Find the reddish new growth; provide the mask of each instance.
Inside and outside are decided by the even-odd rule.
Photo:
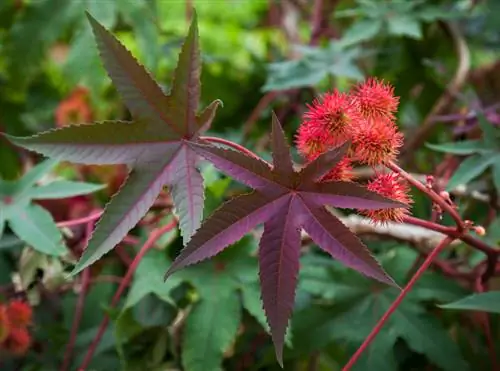
[[[32,308],[26,303],[19,300],[13,300],[9,303],[0,305],[0,352],[5,352],[10,355],[19,356],[25,354],[31,344],[31,337],[27,328],[31,324],[32,316]]]
[[[384,174],[379,174],[367,184],[367,189],[386,197],[390,198],[408,205],[412,203],[412,201],[408,194],[409,192],[409,185],[398,173],[386,173]],[[402,222],[404,217],[408,214],[408,209],[404,208],[396,208],[394,209],[366,210],[361,210],[362,214],[367,216],[377,223],[386,223],[390,221]]]
[[[304,119],[298,131],[297,140],[297,146],[300,153],[310,162],[322,153],[340,145],[349,140],[352,144],[348,155],[333,168],[322,180],[327,181],[347,181],[353,178],[352,165],[353,161],[371,166],[383,165],[395,160],[403,143],[403,136],[398,130],[395,120],[395,115],[399,102],[399,98],[394,96],[394,90],[392,86],[376,79],[371,78],[355,87],[352,93],[341,93],[335,90],[314,101],[312,105],[308,105],[308,110],[304,115]],[[398,178],[379,176],[368,186],[375,191],[393,199],[409,204],[408,187]],[[403,209],[392,209],[388,210],[372,211],[367,215],[375,221],[384,222],[389,220],[401,221],[402,217],[407,211]],[[396,188],[389,192],[387,188],[392,186]]]

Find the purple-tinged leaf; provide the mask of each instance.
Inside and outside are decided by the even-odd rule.
[[[74,125],[40,133],[30,137],[17,137],[7,136],[9,140],[17,145],[39,153],[52,158],[83,164],[124,164],[145,163],[164,156],[166,152],[171,151],[173,146],[179,146],[178,142],[172,141],[176,138],[170,138],[166,135],[152,131],[150,127],[143,123],[137,123],[118,121],[107,121],[90,125]]]
[[[232,150],[228,150],[209,145],[194,143],[189,143],[192,149],[201,156],[205,158],[212,163],[215,167],[239,181],[258,190],[277,185],[272,178],[272,172],[270,167],[265,162],[250,157],[242,153]]]
[[[301,225],[308,234],[318,245],[322,249],[336,259],[340,261],[345,265],[354,269],[368,276],[390,285],[396,285],[392,279],[388,276],[363,243],[339,220],[326,211],[324,207],[320,207],[303,202],[299,204],[297,212],[302,215]]]
[[[272,144],[273,149],[272,154],[276,172],[285,177],[290,177],[294,175],[294,170],[289,146],[286,142],[286,138],[283,130],[274,112],[272,114]]]
[[[168,112],[178,121],[179,128],[182,132],[192,134],[196,133],[198,129],[196,124],[195,117],[200,96],[201,57],[200,59],[199,41],[196,12],[193,11],[192,19],[188,34],[182,47],[172,83],[172,87],[168,101]]]
[[[147,211],[164,185],[171,189],[176,211],[179,216],[181,232],[185,243],[199,226],[203,211],[203,181],[196,167],[196,155],[188,145],[189,141],[199,140],[200,134],[210,126],[220,102],[215,100],[200,115],[196,115],[200,93],[200,79],[201,67],[196,17],[194,17],[180,55],[178,66],[175,70],[171,95],[166,95],[143,67],[137,62],[126,48],[107,30],[94,19],[88,15],[105,67],[132,114],[135,122],[107,122],[90,125],[74,126],[50,131],[28,138],[9,137],[14,143],[47,156],[84,164],[128,164],[131,172],[124,185],[108,205],[103,216],[89,242],[87,249],[74,270],[74,274],[93,263],[115,246]]]
[[[237,241],[257,225],[265,222],[277,212],[289,200],[289,196],[268,197],[256,192],[234,198],[223,205],[218,209],[207,219],[203,223],[201,228],[197,231],[166,273],[165,279],[174,272],[186,266],[191,265],[214,256],[223,250],[229,245]]]
[[[299,173],[302,179],[308,180],[309,182],[313,182],[318,180],[329,172],[345,155],[350,146],[350,142],[346,142],[340,146],[326,152],[322,154],[305,166]]]
[[[278,361],[283,368],[283,347],[286,329],[293,309],[298,273],[301,241],[300,234],[300,226],[297,225],[295,205],[299,201],[290,198],[287,205],[283,206],[273,217],[264,224],[264,231],[260,243],[259,257],[260,277],[263,305],[270,327]]]
[[[368,190],[367,188],[352,182],[345,182],[334,181],[330,182],[326,182],[310,184],[301,193],[306,201],[319,206],[328,205],[341,208],[366,209],[375,209],[400,208],[407,207],[407,205],[387,198]]]
[[[198,132],[203,133],[209,129],[215,116],[218,107],[223,105],[221,100],[214,100],[211,104],[204,109],[199,116],[196,117],[196,123],[198,130]]]
[[[88,13],[86,13],[95,36],[101,57],[110,77],[124,100],[132,115],[136,120],[147,122],[152,126],[161,127],[164,132],[171,131],[176,128],[174,116],[169,112],[168,99],[158,85],[144,68],[118,40],[105,28]]]
[[[115,196],[111,200],[106,207],[106,211],[96,226],[88,245],[79,261],[71,274],[76,274],[92,264],[116,246],[138,222],[145,214],[155,201],[163,186],[167,183],[171,169],[167,166],[170,162],[170,158],[166,157],[163,162],[150,163],[146,166],[132,169],[126,181]]]
[[[179,219],[179,223],[184,244],[187,244],[192,234],[200,227],[204,203],[203,180],[198,170],[195,166],[197,159],[197,155],[186,146],[183,146],[178,152],[174,160],[170,166],[171,170],[169,183],[173,185],[170,192],[174,202],[176,213]]]
[[[387,275],[360,240],[333,215],[325,210],[324,205],[332,205],[340,207],[370,209],[381,209],[403,207],[407,205],[380,196],[353,182],[315,182],[342,158],[349,147],[348,143],[325,154],[300,172],[294,171],[285,137],[278,120],[273,116],[273,128],[272,149],[274,162],[272,167],[265,162],[240,152],[218,148],[210,144],[187,142],[193,150],[211,162],[218,168],[239,181],[256,189],[255,193],[234,198],[212,214],[200,227],[167,272],[166,277],[178,269],[211,257],[219,253],[228,245],[237,241],[258,224],[264,223],[265,230],[260,243],[262,297],[267,318],[271,328],[277,359],[282,364],[283,339],[292,309],[297,278],[300,241],[300,228],[304,228],[321,248],[346,265],[385,283],[395,285],[394,281]]]

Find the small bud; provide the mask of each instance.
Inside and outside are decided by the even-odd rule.
[[[430,189],[432,189],[434,184],[434,180],[435,182],[434,176],[430,175],[427,175],[426,178],[426,187]]]
[[[474,226],[473,229],[477,235],[482,236],[484,236],[486,233],[486,231],[484,227],[480,226]]]

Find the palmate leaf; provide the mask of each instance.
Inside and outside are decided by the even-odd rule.
[[[103,62],[112,80],[132,114],[133,122],[110,121],[88,125],[72,126],[46,132],[27,138],[9,137],[14,143],[50,157],[86,164],[127,164],[131,171],[125,183],[108,205],[92,236],[82,257],[72,272],[77,273],[97,260],[116,246],[147,212],[164,186],[169,186],[185,244],[200,225],[204,203],[203,182],[196,165],[196,155],[188,144],[190,140],[196,141],[201,132],[209,128],[220,102],[215,100],[198,117],[197,112],[200,93],[200,80],[201,66],[196,15],[194,15],[187,37],[181,51],[170,94],[166,95],[148,73],[116,38],[88,14]]]
[[[63,237],[50,213],[37,204],[30,202],[37,199],[63,198],[92,193],[103,188],[103,185],[80,182],[58,180],[40,186],[36,184],[56,166],[57,161],[47,160],[38,164],[16,181],[0,181],[0,239],[6,222],[17,236],[36,250],[45,254],[57,256],[65,254],[67,250],[64,244]]]
[[[488,312],[495,313],[500,313],[500,291],[491,291],[482,293],[470,295],[454,302],[449,303],[444,305],[440,305],[440,307],[445,309],[464,310],[471,310]]]
[[[215,211],[201,226],[171,266],[166,276],[184,267],[213,256],[241,238],[258,224],[264,224],[264,233],[260,242],[260,276],[263,304],[270,327],[278,361],[282,366],[282,351],[285,331],[292,311],[299,267],[300,229],[305,229],[319,246],[342,263],[382,282],[393,285],[394,281],[388,276],[359,239],[355,236],[336,218],[325,210],[324,205],[353,208],[374,209],[406,207],[402,204],[388,199],[355,184],[340,182],[316,183],[315,180],[327,171],[325,158],[330,160],[329,169],[339,161],[348,149],[348,144],[326,153],[299,173],[294,170],[282,128],[274,116],[273,121],[272,141],[274,166],[241,153],[200,143],[190,143],[191,147],[221,170],[241,182],[255,188],[254,192],[234,198]]]

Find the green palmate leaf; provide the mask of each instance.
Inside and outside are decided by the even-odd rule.
[[[158,29],[156,25],[157,20],[153,10],[151,5],[144,1],[138,2],[130,2],[126,0],[122,0],[120,6],[120,11],[127,22],[131,24],[132,26],[146,66],[153,71],[156,71],[160,56],[160,51],[158,39]]]
[[[495,156],[483,155],[478,154],[470,157],[463,161],[459,167],[448,182],[446,189],[451,190],[458,186],[462,184],[466,184],[478,176],[486,170],[496,160]]]
[[[200,94],[200,77],[201,67],[196,16],[195,14],[187,37],[181,51],[178,65],[175,71],[170,95],[166,95],[148,73],[116,38],[88,14],[103,62],[112,80],[132,114],[134,122],[108,122],[79,126],[73,126],[46,132],[27,138],[9,138],[17,144],[51,157],[87,164],[129,164],[130,172],[125,184],[106,207],[105,213],[96,228],[82,257],[72,273],[77,273],[100,258],[117,244],[149,209],[164,186],[168,186],[171,191],[184,242],[188,241],[195,230],[199,227],[203,211],[203,182],[196,165],[196,156],[186,142],[197,140],[201,132],[209,128],[220,102],[215,100],[198,116],[197,111]]]
[[[389,338],[393,339],[393,345],[398,336],[403,338],[411,349],[428,357],[430,361],[447,371],[468,370],[468,366],[461,355],[458,347],[451,339],[446,331],[438,321],[424,313],[423,307],[418,306],[415,302],[407,301],[402,304],[389,320],[384,329],[371,346],[376,346],[377,341],[386,342]],[[355,303],[352,309],[337,319],[335,328],[339,336],[361,342],[396,298],[396,293],[390,289],[372,292],[359,302]],[[393,357],[391,348],[385,347],[387,357]]]
[[[500,313],[500,291],[492,291],[488,292],[468,296],[454,302],[443,305],[440,305],[440,307],[445,309],[464,310],[471,310],[488,312],[495,313]]]
[[[150,250],[147,254],[141,261],[134,276],[134,279],[125,304],[124,310],[133,306],[138,303],[141,299],[150,294],[154,294],[163,301],[173,304],[174,303],[171,297],[170,298],[171,291],[181,283],[180,279],[175,279],[165,283],[162,279],[165,269],[167,269],[170,263],[164,252],[156,250]]]
[[[106,187],[106,185],[94,184],[90,183],[80,182],[62,180],[60,181],[56,181],[49,184],[33,188],[27,192],[27,196],[33,199],[54,199],[71,197],[93,193]]]
[[[7,222],[16,235],[35,249],[41,252],[52,255],[60,255],[66,252],[63,242],[63,238],[49,212],[37,205],[30,202],[35,199],[60,198],[90,193],[102,188],[102,185],[65,181],[57,181],[41,186],[36,186],[36,183],[49,173],[58,162],[51,160],[47,160],[35,166],[17,181],[0,181],[0,228]]]
[[[343,44],[354,44],[374,38],[381,31],[383,22],[379,20],[369,19],[371,20],[362,20],[355,23],[344,33],[342,40]]]
[[[56,256],[59,256],[66,253],[66,249],[64,245],[62,236],[55,224],[50,213],[38,205],[31,205],[23,209],[16,210],[10,213],[9,218],[9,225],[13,232],[29,244],[35,249],[43,253]]]
[[[221,363],[223,358],[223,354],[235,339],[236,335],[241,319],[241,310],[240,301],[237,292],[224,290],[219,291],[214,288],[212,297],[206,297],[196,304],[187,319],[183,345],[182,362],[186,370],[199,371],[216,371],[221,370]]]
[[[267,322],[266,315],[262,307],[262,303],[260,297],[260,291],[257,282],[253,283],[247,283],[241,287],[243,307],[246,309],[265,330],[266,332],[270,334],[270,330],[269,326]],[[290,347],[292,347],[291,331],[287,331],[285,337],[285,344]]]
[[[426,143],[427,147],[436,151],[454,154],[461,155],[467,155],[475,153],[480,153],[485,151],[484,144],[479,140],[470,140],[466,141],[454,142],[449,143],[439,144],[434,144]]]
[[[398,366],[393,348],[397,340],[397,335],[393,332],[391,333],[384,333],[383,336],[378,337],[376,342],[373,343],[362,355],[357,363],[353,366],[353,370],[358,371],[374,370],[393,371],[398,371]]]
[[[417,39],[422,39],[422,32],[420,22],[416,19],[408,15],[398,15],[391,17],[387,20],[387,24],[389,33],[398,36],[406,36]]]
[[[22,194],[29,189],[33,188],[37,182],[38,182],[45,176],[57,165],[58,161],[50,159],[42,162],[38,164],[28,171],[20,180],[16,182],[16,193]]]

